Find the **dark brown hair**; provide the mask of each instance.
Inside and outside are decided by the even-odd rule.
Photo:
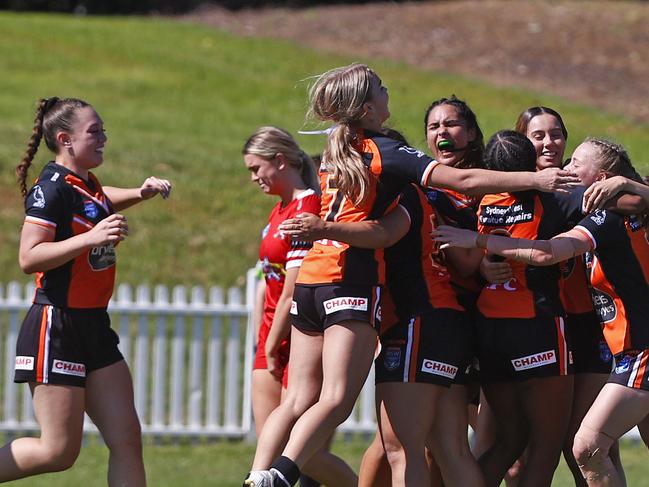
[[[55,97],[39,99],[33,130],[24,156],[15,170],[23,198],[27,195],[26,181],[29,169],[43,137],[48,148],[54,153],[58,153],[58,146],[56,140],[57,133],[61,131],[72,132],[72,126],[76,119],[75,111],[91,105],[81,100],[73,98],[60,99]]]
[[[475,114],[465,101],[458,99],[454,94],[449,98],[441,98],[432,102],[425,112],[424,121],[424,136],[426,137],[427,133],[428,119],[432,110],[438,106],[445,105],[449,105],[454,107],[459,115],[466,124],[467,130],[474,129],[476,134],[475,139],[469,142],[467,146],[464,158],[457,166],[459,168],[483,168],[484,141],[484,137]]]
[[[543,114],[548,114],[554,116],[559,123],[563,135],[566,140],[568,139],[568,132],[560,114],[556,111],[550,108],[542,106],[537,106],[529,108],[520,114],[515,125],[515,131],[527,136],[528,125],[531,120],[537,116]]]

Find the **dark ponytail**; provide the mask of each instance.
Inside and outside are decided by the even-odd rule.
[[[15,171],[23,198],[25,198],[27,193],[26,182],[29,168],[38,149],[43,135],[43,120],[45,112],[59,99],[54,97],[49,99],[41,99],[38,106],[31,136],[28,143],[27,149],[20,163],[16,168]]]

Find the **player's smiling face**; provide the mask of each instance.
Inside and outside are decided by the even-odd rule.
[[[568,165],[564,168],[577,174],[581,180],[582,185],[589,186],[601,177],[600,162],[600,156],[593,144],[585,142],[579,145],[574,151]]]
[[[92,107],[86,106],[75,111],[75,119],[72,125],[70,134],[59,134],[59,139],[57,139],[62,146],[61,150],[66,151],[73,157],[76,164],[83,169],[92,169],[102,164],[104,148],[107,138],[104,130],[103,121]]]
[[[541,170],[550,167],[561,167],[566,144],[566,139],[563,133],[561,125],[559,121],[554,115],[547,113],[543,113],[534,117],[529,121],[526,135],[534,145],[537,157],[537,169]]]
[[[251,179],[254,183],[258,184],[264,193],[269,194],[279,194],[279,186],[280,172],[277,159],[266,159],[254,154],[244,154],[244,162],[251,175]]]

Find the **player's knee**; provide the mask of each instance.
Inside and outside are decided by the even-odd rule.
[[[317,402],[317,397],[313,396],[307,396],[303,394],[291,395],[287,396],[280,406],[282,408],[293,418],[297,419],[312,406]]]
[[[609,476],[612,466],[608,454],[612,440],[606,436],[591,430],[580,428],[575,437],[573,445],[573,455],[583,475],[586,480],[592,480]]]
[[[386,434],[383,438],[384,443],[383,443],[387,459],[392,469],[394,469],[401,465],[405,464],[406,460],[406,452],[401,442],[394,435]]]
[[[125,427],[112,431],[108,434],[103,434],[104,440],[107,446],[113,453],[126,452],[129,454],[136,454],[142,451],[142,444],[141,427],[139,421],[135,420]]]
[[[80,452],[81,443],[61,442],[57,442],[57,443],[46,445],[44,449],[43,462],[43,470],[50,472],[54,472],[66,470],[73,466]]]

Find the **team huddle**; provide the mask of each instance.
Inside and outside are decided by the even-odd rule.
[[[243,145],[244,164],[262,191],[279,198],[261,235],[260,268],[264,278],[257,297],[258,343],[252,376],[254,417],[259,442],[244,487],[330,486],[498,486],[504,478],[508,485],[549,486],[562,453],[578,486],[623,486],[625,481],[617,440],[635,425],[649,443],[649,298],[648,187],[635,171],[624,147],[600,138],[586,138],[563,163],[568,131],[559,113],[543,106],[523,110],[513,129],[496,132],[485,144],[475,112],[456,96],[436,100],[425,110],[423,127],[431,157],[409,145],[400,132],[383,127],[390,115],[387,90],[373,70],[359,63],[322,73],[310,89],[310,116],[332,124],[321,156],[308,157],[286,130],[261,126]],[[114,287],[117,246],[128,236],[128,223],[120,211],[159,194],[166,199],[172,183],[152,176],[137,188],[103,187],[91,171],[102,164],[106,138],[102,120],[92,106],[80,99],[41,99],[27,150],[16,170],[26,212],[20,240],[19,261],[22,271],[36,274],[36,294],[18,335],[14,381],[29,383],[41,437],[14,439],[0,449],[0,482],[69,468],[77,458],[82,443],[84,412],[92,418],[109,449],[108,484],[112,486],[146,486],[139,421],[134,404],[132,380],[106,309]],[[358,475],[327,447],[337,426],[347,418],[374,362],[378,432],[365,454]],[[25,180],[42,139],[54,155],[29,190]],[[476,432],[469,446],[468,425]]]
[[[259,295],[259,338],[253,374],[253,408],[258,436],[257,450],[244,486],[334,485],[339,486],[498,486],[504,479],[508,485],[549,486],[562,453],[578,486],[626,485],[617,440],[635,425],[648,442],[649,382],[646,365],[649,346],[649,245],[646,226],[649,191],[621,145],[595,137],[585,139],[564,163],[568,131],[558,111],[543,106],[522,111],[513,130],[498,131],[485,143],[474,111],[456,96],[435,100],[424,113],[424,130],[431,157],[411,147],[400,133],[382,126],[389,116],[387,90],[375,72],[363,64],[352,64],[319,75],[310,91],[310,116],[332,123],[319,163],[319,182],[312,176],[315,165],[288,133],[275,127],[260,127],[244,145],[244,163],[263,192],[280,197],[261,236],[260,261],[265,283]],[[374,361],[378,433],[364,456],[358,476],[326,447],[334,430],[349,414]],[[469,423],[475,433],[470,447],[467,434]]]

